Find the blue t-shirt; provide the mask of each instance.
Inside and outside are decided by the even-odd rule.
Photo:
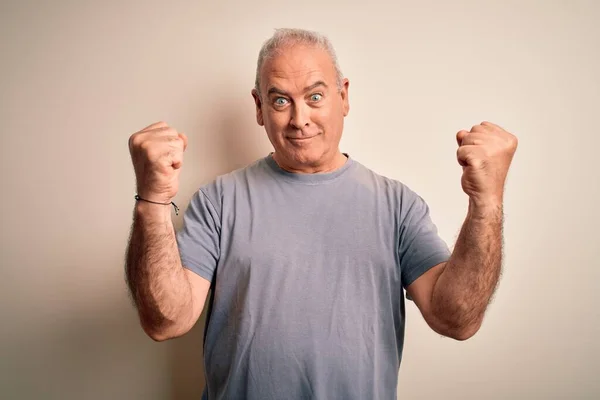
[[[176,234],[183,266],[212,282],[204,346],[206,380],[205,399],[395,399],[404,335],[404,288],[433,266],[448,260],[450,252],[430,218],[427,203],[404,184],[377,174],[349,157],[342,167],[332,172],[316,174],[294,174],[281,169],[270,155],[244,168],[219,177],[195,193],[184,216],[184,225]]]

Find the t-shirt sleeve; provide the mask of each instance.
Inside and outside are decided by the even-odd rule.
[[[185,267],[211,282],[220,256],[220,238],[221,230],[220,215],[214,205],[206,194],[203,189],[199,189],[193,196],[185,213],[182,228],[177,232],[176,237],[182,264]]]
[[[403,194],[401,218],[399,252],[402,284],[405,289],[424,273],[434,266],[449,259],[451,254],[447,245],[439,235],[437,228],[431,219],[429,209],[424,199],[404,186]]]

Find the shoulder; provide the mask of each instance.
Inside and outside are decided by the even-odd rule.
[[[358,181],[379,191],[388,193],[396,198],[400,200],[407,200],[411,202],[420,197],[411,187],[398,178],[384,175],[376,172],[358,161],[354,160],[354,162],[357,166],[355,169],[355,177]]]
[[[360,163],[355,161],[358,165],[356,169],[355,179],[365,188],[377,197],[380,203],[394,211],[395,218],[401,226],[402,225],[409,223],[413,220],[418,219],[429,212],[429,207],[424,198],[406,183],[396,177],[387,176],[376,172]]]
[[[265,162],[263,157],[246,166],[238,168],[224,174],[219,175],[208,182],[200,186],[196,194],[205,196],[216,206],[222,203],[223,197],[240,189],[246,188],[256,177],[265,173]]]

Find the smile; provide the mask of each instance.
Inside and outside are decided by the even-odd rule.
[[[317,136],[319,134],[308,137],[289,137],[286,139],[293,141],[306,141],[311,139]]]

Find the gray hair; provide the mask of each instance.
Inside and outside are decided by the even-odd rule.
[[[339,65],[335,51],[332,44],[326,36],[317,32],[301,29],[280,28],[276,30],[273,36],[265,41],[259,53],[257,64],[255,82],[255,88],[260,96],[260,77],[261,69],[265,61],[277,54],[284,46],[301,44],[314,46],[325,51],[329,54],[334,65],[337,77],[336,84],[339,92],[342,88],[343,76]]]

